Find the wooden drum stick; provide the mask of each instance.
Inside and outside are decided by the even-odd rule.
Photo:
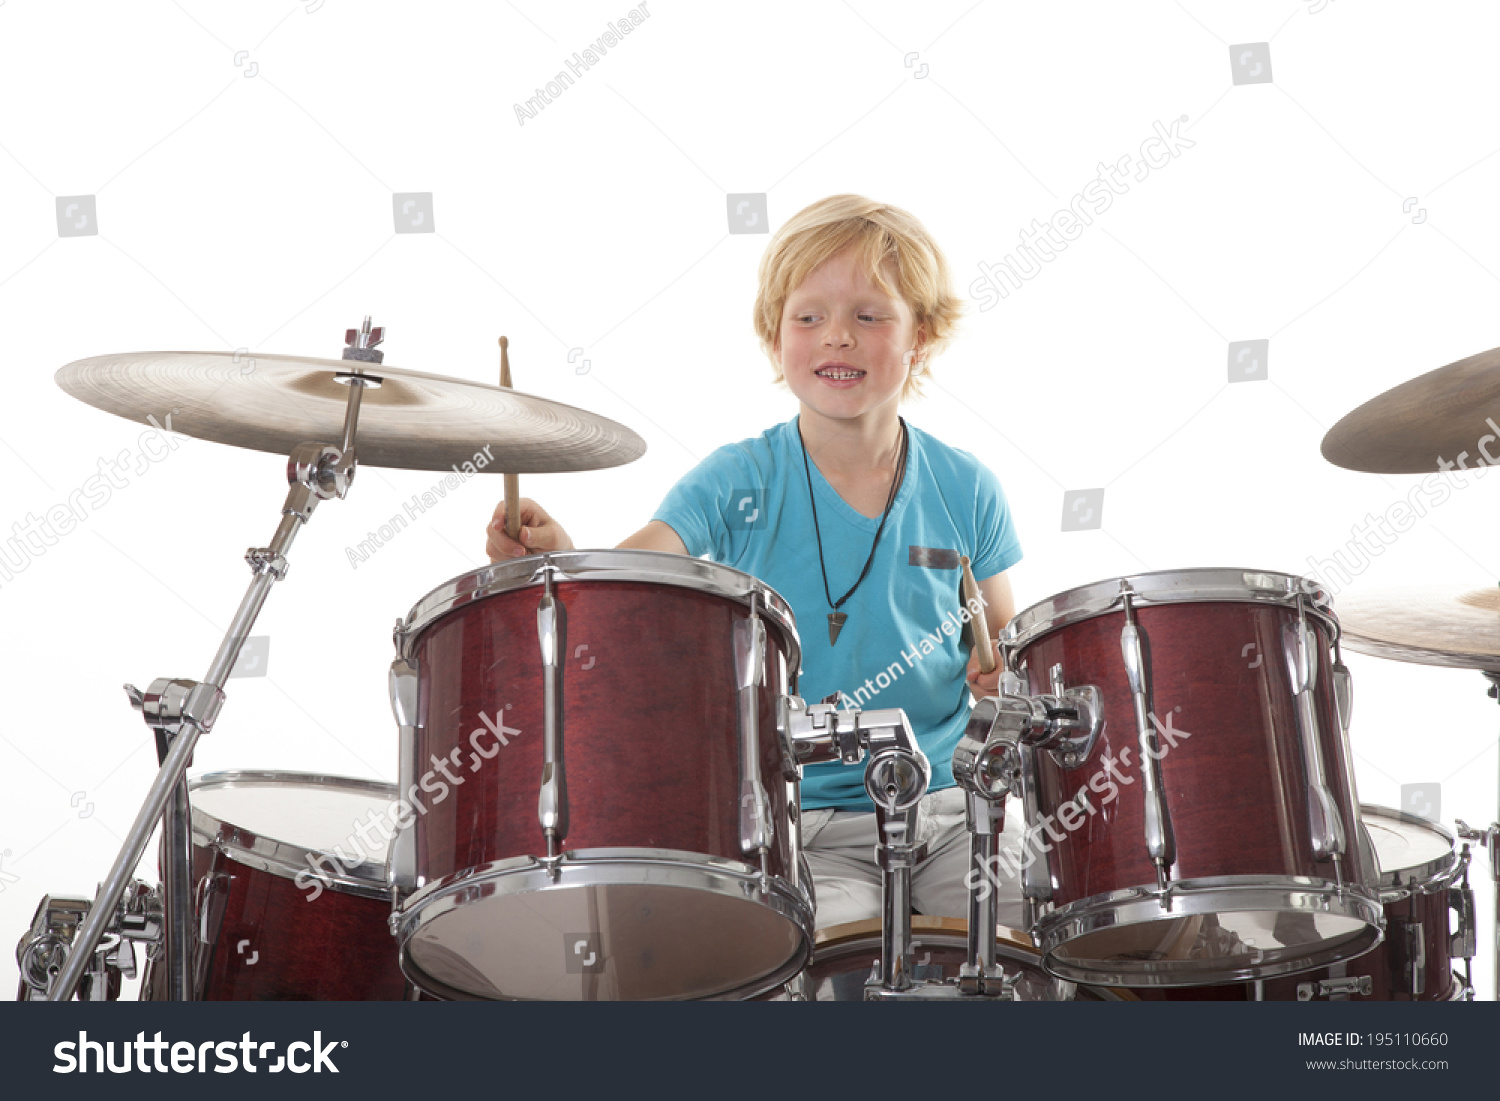
[[[519,541],[520,525],[518,509],[520,499],[518,474],[507,472],[503,476],[507,534],[513,540]],[[513,388],[508,357],[508,338],[502,334],[499,338],[500,356],[500,386],[507,389]]]
[[[968,556],[960,556],[961,576],[961,593],[964,603],[972,606],[977,601],[981,611],[971,622],[971,631],[981,673],[991,673],[996,667],[995,656],[984,607]]]

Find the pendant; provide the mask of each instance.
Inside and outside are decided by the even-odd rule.
[[[847,614],[840,611],[835,611],[828,614],[830,646],[835,645],[843,626],[847,619]]]

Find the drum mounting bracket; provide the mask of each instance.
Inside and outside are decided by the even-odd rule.
[[[114,974],[133,979],[137,972],[134,944],[137,940],[148,943],[148,956],[154,958],[165,934],[162,890],[132,879],[109,921],[85,973],[84,1000],[96,1001],[109,1000],[109,984]],[[77,932],[94,904],[89,899],[44,897],[38,907],[31,926],[16,948],[20,977],[17,1001],[49,999],[58,976],[73,947]]]

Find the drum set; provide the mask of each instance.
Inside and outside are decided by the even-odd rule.
[[[506,362],[499,387],[386,366],[368,317],[336,360],[257,356],[253,372],[227,353],[140,353],[83,359],[58,371],[58,384],[80,400],[133,420],[172,407],[174,432],[288,455],[289,496],[270,544],[247,552],[252,581],[203,681],[163,678],[129,694],[155,735],[161,769],[95,899],[44,897],[18,947],[22,1000],[113,1000],[139,972],[142,1000],[573,1000],[684,999],[992,1001],[1472,999],[1477,920],[1467,877],[1472,843],[1486,847],[1500,880],[1500,827],[1456,829],[1359,801],[1350,752],[1351,679],[1340,649],[1482,670],[1500,687],[1500,600],[1352,599],[1336,616],[1329,592],[1309,578],[1244,568],[1179,569],[1114,578],[1059,593],[1019,613],[1000,636],[1001,691],[976,703],[952,764],[967,801],[971,853],[968,915],[912,915],[918,810],[931,770],[902,711],[799,698],[800,643],[791,607],[756,577],[692,557],[621,549],[537,554],[472,570],[430,591],[396,625],[389,685],[398,743],[397,783],[284,771],[223,771],[186,779],[194,747],[225,705],[223,685],[300,532],[320,502],[347,495],[358,465],[505,472],[508,501],[519,473],[596,469],[633,461],[645,446],[627,427],[512,389]],[[879,919],[814,930],[814,885],[801,856],[799,782],[803,765],[828,761],[862,768],[875,814],[885,902]],[[1431,426],[1457,373],[1473,393],[1476,367],[1468,360],[1406,384],[1351,413],[1323,442],[1327,458],[1363,469],[1431,470],[1426,451],[1449,445]],[[997,925],[996,891],[1019,882],[1027,929]],[[597,667],[568,643],[571,637],[622,639],[615,659]],[[137,879],[135,870],[160,825],[160,882]],[[1002,847],[1006,807],[1025,818],[1022,841]],[[1500,353],[1488,353],[1483,376],[1500,404]]]

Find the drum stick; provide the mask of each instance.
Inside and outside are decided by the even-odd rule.
[[[968,556],[960,556],[961,576],[961,594],[964,603],[972,607],[976,602],[981,610],[972,621],[971,631],[981,673],[991,673],[996,667],[995,656],[984,607]]]
[[[507,535],[513,540],[519,541],[520,524],[518,512],[519,500],[519,481],[518,474],[507,472],[503,476]],[[502,334],[499,338],[500,356],[500,387],[508,389],[513,388],[508,357],[508,338]]]

